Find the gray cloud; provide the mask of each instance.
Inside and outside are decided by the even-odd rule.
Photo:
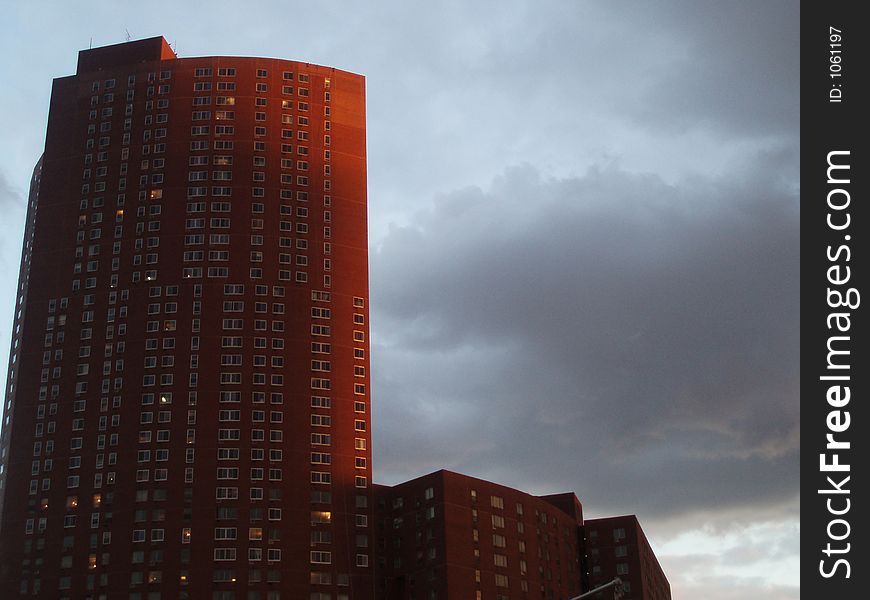
[[[643,89],[643,93],[628,99],[621,107],[631,114],[637,126],[662,130],[701,127],[714,128],[720,138],[761,138],[772,135],[790,138],[797,136],[799,123],[798,89],[799,85],[799,4],[791,0],[764,2],[703,2],[681,0],[664,4],[642,3],[638,5],[619,4],[620,21],[630,27],[640,27],[644,21],[651,24],[649,28],[674,40],[675,49],[667,55],[667,64]]]
[[[532,167],[509,169],[486,190],[467,188],[439,198],[432,210],[419,213],[412,225],[392,229],[372,256],[377,411],[378,465],[399,478],[441,464],[543,491],[572,487],[594,505],[606,505],[616,512],[637,510],[640,497],[647,512],[665,517],[676,512],[785,501],[796,493],[798,445],[798,207],[794,191],[771,175],[786,157],[772,154],[752,157],[745,168],[724,179],[693,179],[669,186],[653,175],[633,175],[614,168],[595,170],[575,179],[545,179]]]
[[[20,194],[15,191],[4,174],[0,171],[0,206],[4,207],[21,203]]]

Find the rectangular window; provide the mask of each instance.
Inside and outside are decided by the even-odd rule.
[[[331,400],[329,397],[317,396],[311,396],[311,407],[316,408],[331,408]]]
[[[215,548],[214,551],[213,557],[215,561],[232,561],[236,560],[236,548]]]

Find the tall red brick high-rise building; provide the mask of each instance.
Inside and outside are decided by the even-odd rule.
[[[178,58],[162,37],[81,51],[76,74],[54,80],[44,156],[34,176],[17,299],[0,453],[0,596],[62,599],[363,600],[373,597],[372,565],[365,116],[364,77],[335,69],[279,59],[227,57]]]

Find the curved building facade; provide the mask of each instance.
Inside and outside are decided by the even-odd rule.
[[[277,59],[228,57],[178,58],[162,37],[80,52],[77,73],[54,81],[40,182],[32,192],[25,256],[28,266],[21,274],[0,449],[0,597],[117,599],[314,600],[368,599],[373,593],[372,565],[365,118],[364,77],[331,68]]]

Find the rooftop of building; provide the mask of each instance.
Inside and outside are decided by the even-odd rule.
[[[76,75],[113,69],[132,64],[155,61],[185,60],[179,57],[165,37],[159,36],[138,40],[133,40],[79,51]],[[302,61],[295,61],[291,59],[242,56],[232,56],[232,58],[248,59],[287,60],[315,68],[324,68],[361,77],[365,76],[353,72]],[[213,58],[211,57],[190,57],[194,58]]]

